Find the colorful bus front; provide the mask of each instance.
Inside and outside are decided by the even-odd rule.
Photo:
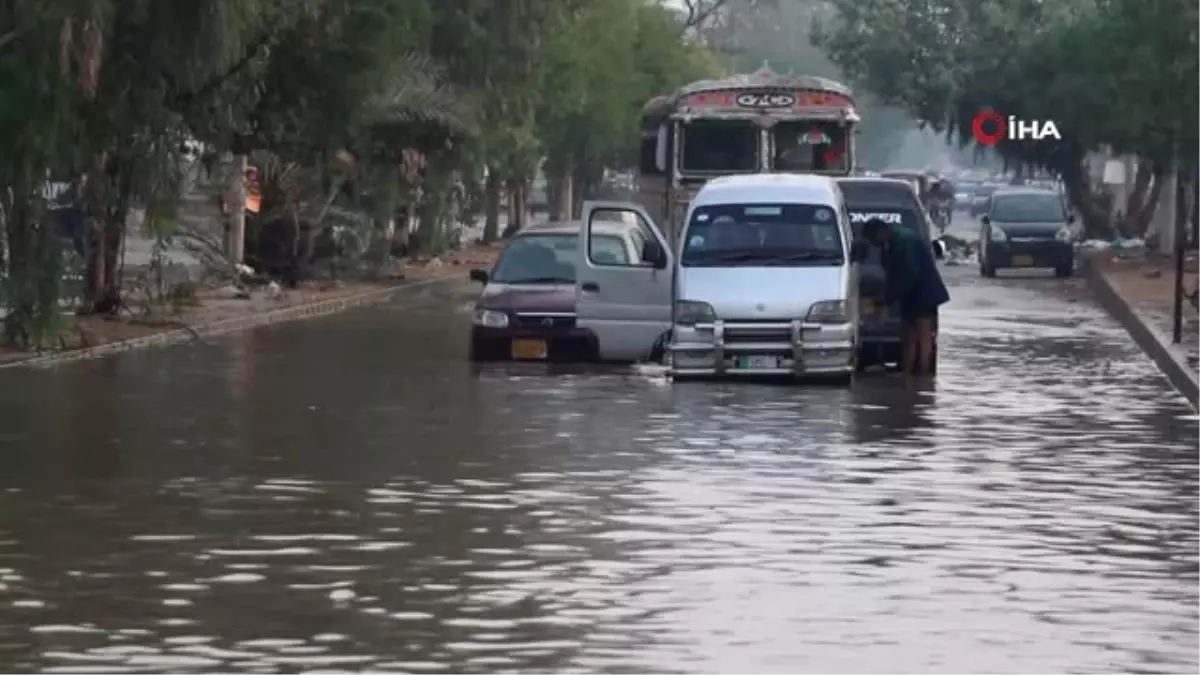
[[[779,172],[819,173],[834,176],[850,176],[855,168],[854,127],[859,120],[850,91],[833,80],[804,76],[778,76],[766,69],[752,75],[691,84],[672,96],[657,99],[646,106],[639,184],[640,202],[663,223],[673,241],[677,240],[678,227],[694,194],[709,178],[744,173]]]

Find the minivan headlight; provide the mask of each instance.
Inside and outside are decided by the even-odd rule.
[[[847,302],[840,300],[817,301],[811,305],[806,317],[806,321],[813,323],[844,323],[848,321],[847,310]]]
[[[1072,242],[1074,238],[1074,232],[1070,226],[1064,225],[1061,229],[1056,232],[1056,239],[1061,242],[1068,243]]]
[[[473,323],[478,326],[482,326],[492,328],[506,328],[509,324],[509,318],[506,313],[492,310],[482,309],[476,309],[474,314]]]
[[[993,225],[990,228],[989,236],[991,241],[996,242],[1003,242],[1008,240],[1007,234],[1000,228]]]
[[[675,303],[675,322],[680,325],[694,325],[698,323],[707,323],[715,321],[716,317],[715,311],[711,304],[705,302],[681,300]]]

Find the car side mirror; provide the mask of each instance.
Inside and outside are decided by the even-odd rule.
[[[991,224],[990,223],[990,217],[987,215],[983,215],[980,219],[982,224],[987,225]]]
[[[853,262],[861,262],[867,259],[869,255],[869,244],[866,242],[861,240],[857,240],[851,243],[851,251],[850,255]]]
[[[666,267],[667,259],[666,253],[657,240],[646,240],[642,246],[641,257],[643,263],[652,266],[657,269],[662,269]]]
[[[940,239],[934,239],[931,244],[934,255],[936,259],[944,259],[946,252],[946,244]]]
[[[470,269],[469,276],[470,280],[486,285],[489,280],[489,274],[486,270],[480,269]]]

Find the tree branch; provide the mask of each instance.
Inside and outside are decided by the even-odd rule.
[[[706,4],[705,0],[683,0],[687,11],[687,15],[684,21],[683,30],[698,29],[709,20],[728,3],[728,0],[710,0]]]
[[[192,91],[176,93],[173,98],[173,103],[179,107],[185,107],[208,96],[221,86],[247,68],[259,55],[262,48],[272,46],[277,40],[279,34],[265,33],[254,40],[244,54],[226,70],[210,78],[199,87]],[[163,73],[169,83],[175,81],[168,74]]]

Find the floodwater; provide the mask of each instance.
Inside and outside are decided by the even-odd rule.
[[[1048,279],[978,280],[967,268],[947,268],[955,300],[943,314],[939,381],[922,389],[886,376],[864,377],[853,389],[710,383],[667,384],[651,372],[552,373],[494,368],[474,375],[464,361],[469,296],[425,292],[416,301],[43,371],[11,371],[0,377],[7,399],[0,416],[0,662],[7,671],[92,672],[383,670],[414,672],[574,671],[579,672],[1197,672],[1197,419],[1120,329],[1072,283]]]

